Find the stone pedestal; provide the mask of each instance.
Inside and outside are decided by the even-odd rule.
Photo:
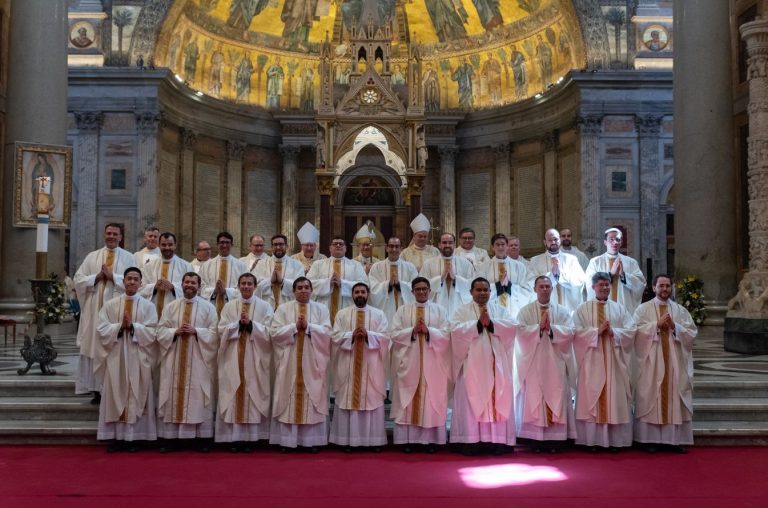
[[[14,142],[66,145],[67,139],[67,0],[12,0],[10,9],[8,66],[7,73],[8,78],[4,164],[2,175],[2,226],[0,264],[0,313],[17,315],[12,310],[14,302],[32,302],[28,280],[35,275],[35,260],[36,228],[13,226],[14,194]],[[64,265],[64,229],[51,229],[49,235],[48,271],[54,271],[63,277]],[[72,172],[77,175],[78,167]]]
[[[456,235],[456,208],[455,185],[455,159],[458,152],[458,146],[439,146],[440,162],[440,175],[439,179],[440,185],[440,233],[446,232]]]
[[[736,279],[736,259],[735,188],[733,146],[733,103],[731,81],[731,34],[729,24],[729,3],[721,0],[688,0],[674,3],[675,66],[674,74],[674,157],[675,195],[689,197],[675,205],[675,276],[680,277],[693,275],[703,280],[705,296],[712,300],[710,305],[721,306],[734,294]]]
[[[725,325],[725,348],[730,351],[753,354],[768,354],[768,196],[765,191],[768,187],[768,21],[760,19],[740,26],[741,35],[747,46],[748,58],[749,96],[748,186],[749,202],[749,270],[740,283],[738,293],[730,300]]]
[[[281,230],[288,238],[288,252],[292,252],[296,251],[297,211],[297,161],[300,147],[291,145],[281,145],[279,149],[283,159],[281,206],[282,206]]]

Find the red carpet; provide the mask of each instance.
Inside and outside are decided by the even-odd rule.
[[[0,446],[0,507],[17,506],[127,506],[143,508],[150,506],[202,506],[353,507],[423,508],[455,506],[477,508],[535,506],[542,508],[566,506],[611,507],[625,508],[638,506],[719,507],[768,506],[768,448],[695,448],[687,455],[628,451],[615,455],[573,451],[553,456],[521,452],[501,457],[470,458],[444,452],[433,455],[405,455],[398,451],[347,454],[334,450],[324,450],[317,454],[283,454],[270,450],[247,454],[178,452],[162,456],[156,451],[109,454],[101,447],[42,447]]]

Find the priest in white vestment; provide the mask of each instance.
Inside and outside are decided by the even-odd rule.
[[[356,234],[354,238],[358,248],[359,254],[352,259],[363,265],[366,275],[368,275],[373,264],[378,262],[381,260],[373,255],[373,244],[376,236],[372,227],[368,224],[364,224]]]
[[[470,291],[470,284],[474,277],[474,269],[469,261],[454,254],[455,238],[451,233],[443,233],[440,238],[440,256],[429,258],[424,264],[419,274],[430,280],[432,300],[446,310],[446,314],[450,319],[457,308],[471,301]]]
[[[198,295],[200,279],[198,274],[188,273],[182,279],[183,298],[173,301],[165,307],[158,326],[157,339],[160,351],[161,376],[158,400],[158,437],[169,439],[213,438],[213,423],[216,394],[214,388],[218,347],[217,324],[217,315],[215,307],[205,299]],[[204,441],[198,444],[203,450],[208,446]],[[168,449],[174,446],[170,443]]]
[[[419,275],[414,264],[401,259],[400,255],[402,250],[401,240],[397,237],[392,237],[388,239],[386,248],[387,258],[374,264],[368,275],[371,290],[370,299],[370,305],[382,310],[390,321],[400,307],[413,301],[413,296],[411,290],[411,281]]]
[[[527,268],[522,262],[514,260],[507,256],[508,243],[505,235],[499,233],[494,235],[491,239],[494,256],[476,270],[476,275],[485,278],[491,283],[491,301],[506,308],[511,316],[515,317],[521,308],[535,299],[535,295],[530,288]]]
[[[530,261],[520,254],[521,247],[519,238],[515,236],[510,236],[508,239],[508,245],[507,254],[511,259],[522,262],[528,270],[530,263]]]
[[[148,226],[144,232],[144,247],[140,250],[134,253],[134,266],[136,266],[142,270],[152,261],[159,258],[161,254],[158,244],[160,233],[159,229],[155,226]]]
[[[258,234],[253,234],[249,240],[249,254],[239,259],[247,272],[255,273],[260,263],[264,260],[268,258],[268,256],[264,250],[265,248],[265,238]]]
[[[450,435],[450,443],[491,443],[493,454],[503,453],[504,445],[511,446],[515,444],[514,390],[512,381],[513,367],[511,360],[517,325],[506,309],[490,302],[490,284],[486,279],[476,278],[471,284],[471,293],[473,301],[458,308],[450,321],[452,356],[452,368],[455,384]],[[473,454],[479,451],[476,447],[465,447],[465,453]]]
[[[310,222],[306,222],[296,234],[300,244],[300,251],[290,257],[302,263],[304,267],[304,273],[307,274],[311,267],[312,263],[319,260],[326,259],[325,255],[317,251],[317,246],[319,242],[320,232]]]
[[[238,286],[240,297],[227,303],[223,309],[218,324],[219,344],[218,359],[218,393],[215,441],[235,443],[233,451],[252,451],[250,442],[269,439],[271,392],[270,378],[271,358],[271,343],[269,335],[269,327],[273,314],[272,307],[255,296],[256,278],[250,271],[240,275]]]
[[[597,299],[587,301],[578,307],[573,316],[575,330],[574,345],[578,371],[577,391],[575,408],[577,435],[576,443],[592,447],[604,447],[614,451],[632,445],[632,394],[629,369],[636,328],[632,317],[624,307],[609,299],[611,277],[608,273],[598,272],[593,277],[592,287]]]
[[[142,278],[139,268],[130,267],[123,274],[125,293],[106,302],[99,313],[98,332],[100,340],[106,352],[105,373],[99,412],[97,439],[126,441],[147,440],[156,440],[155,405],[152,376],[152,366],[154,362],[157,316],[153,304],[137,294]],[[120,449],[119,445],[110,450]]]
[[[476,235],[473,229],[466,227],[459,232],[459,246],[455,249],[455,254],[468,260],[476,271],[489,260],[489,255],[487,250],[475,246]]]
[[[197,245],[195,253],[195,257],[190,263],[192,266],[194,272],[199,273],[201,268],[204,263],[211,259],[211,248],[210,244],[206,241],[200,241]]]
[[[427,217],[421,213],[411,221],[410,225],[413,235],[411,243],[401,254],[402,259],[415,265],[420,272],[424,264],[427,259],[440,256],[440,251],[435,247],[428,244],[431,225]]]
[[[406,445],[405,451],[410,451],[410,444],[427,445],[433,451],[432,444],[443,445],[447,440],[446,425],[448,402],[448,389],[451,376],[450,344],[447,317],[442,307],[429,301],[430,285],[428,279],[417,276],[411,283],[414,302],[400,307],[391,322],[390,331],[392,343],[392,383],[393,390],[390,416],[394,421],[394,444]]]
[[[199,272],[202,280],[201,296],[212,303],[215,307],[218,316],[227,302],[238,297],[237,287],[239,275],[248,271],[242,263],[230,253],[233,242],[233,236],[227,232],[221,232],[217,236],[218,255],[204,264]]]
[[[184,274],[194,271],[192,265],[188,262],[175,255],[176,247],[176,236],[172,233],[162,233],[159,241],[161,257],[154,259],[142,269],[144,276],[140,295],[155,304],[158,317],[162,316],[165,305],[183,296],[182,281]]]
[[[318,302],[326,305],[329,311],[332,325],[338,311],[353,304],[351,292],[352,286],[359,282],[367,282],[368,280],[362,265],[357,262],[345,257],[347,247],[346,242],[342,237],[334,237],[331,242],[330,249],[331,257],[314,262],[307,276],[312,283],[314,299]]]
[[[286,256],[287,238],[280,233],[271,238],[272,255],[259,263],[255,272],[258,283],[256,295],[270,305],[273,310],[284,302],[293,300],[293,283],[295,279],[304,275],[304,266],[298,261]]]
[[[553,285],[553,295],[555,302],[573,311],[583,302],[583,290],[586,279],[584,272],[575,256],[563,252],[560,248],[560,241],[559,232],[555,229],[549,229],[545,234],[545,244],[547,251],[532,258],[528,267],[530,281],[532,285],[534,279],[541,275],[549,276]]]
[[[573,340],[574,332],[571,314],[567,309],[551,301],[552,285],[548,276],[539,276],[535,281],[536,300],[524,306],[518,314],[518,327],[515,345],[515,380],[517,431],[518,437],[535,441],[534,448],[540,451],[558,452],[562,441],[576,438],[574,410],[572,403],[572,391],[575,387],[575,363],[573,353]]]
[[[586,254],[573,244],[572,233],[571,229],[567,228],[562,228],[559,232],[561,240],[561,250],[568,254],[574,255],[577,259],[582,269],[586,271],[590,260],[586,255]]]
[[[586,272],[589,281],[595,272],[607,272],[612,276],[610,299],[625,307],[629,313],[633,313],[641,301],[646,282],[645,277],[636,260],[619,252],[622,242],[622,232],[616,228],[609,228],[605,233],[604,242],[606,246],[606,252],[591,259]],[[588,299],[594,298],[594,293],[590,287],[588,293]]]
[[[122,236],[122,228],[119,224],[111,223],[104,226],[104,247],[88,254],[74,276],[75,289],[81,306],[81,316],[77,334],[76,344],[79,348],[79,361],[75,389],[75,393],[80,394],[95,392],[93,402],[98,404],[107,352],[98,336],[97,327],[98,315],[104,303],[124,292],[123,274],[126,269],[134,265],[134,258],[131,253],[119,247]]]
[[[638,371],[635,389],[634,441],[645,444],[650,452],[658,445],[669,445],[673,451],[684,453],[682,446],[693,444],[692,418],[693,414],[692,393],[693,364],[692,351],[697,332],[697,328],[687,309],[670,299],[674,281],[668,275],[657,275],[653,281],[656,297],[652,300],[641,304],[635,312],[634,318],[637,326],[635,342],[635,353]]]
[[[329,442],[346,447],[379,447],[387,444],[387,437],[384,425],[385,416],[384,407],[386,388],[385,364],[389,347],[388,320],[382,311],[368,305],[369,289],[365,283],[356,283],[352,289],[353,306],[347,307],[339,311],[333,328],[332,343],[332,360],[334,364],[333,392],[336,396],[329,438]]]
[[[270,430],[270,444],[277,444],[284,448],[306,447],[313,450],[318,446],[327,445],[328,437],[329,393],[327,372],[329,367],[332,331],[327,306],[310,300],[312,292],[312,282],[304,276],[294,280],[294,301],[282,303],[276,310],[270,328],[270,335],[272,340],[275,375],[272,403],[272,422]]]

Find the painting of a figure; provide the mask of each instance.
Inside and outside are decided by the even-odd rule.
[[[493,53],[488,53],[488,60],[484,63],[481,74],[481,78],[483,79],[489,100],[490,104],[494,105],[500,103],[502,96],[502,92],[501,75],[502,71],[500,63],[495,59]]]
[[[167,66],[171,68],[175,68],[176,64],[178,51],[181,43],[181,37],[179,33],[176,33],[172,39],[169,47],[168,58]]]
[[[71,28],[69,38],[71,44],[76,48],[83,49],[90,47],[94,43],[95,37],[95,31],[92,25],[86,22],[77,22]]]
[[[486,30],[491,30],[499,26],[503,25],[503,20],[499,6],[499,0],[472,0],[478,13],[481,23]]]
[[[552,50],[548,44],[544,41],[542,35],[537,35],[537,54],[541,70],[543,88],[545,89],[552,83],[553,63],[553,55]]]
[[[305,68],[301,70],[298,82],[300,87],[300,89],[298,94],[300,98],[300,109],[304,111],[310,111],[314,110],[314,71],[309,62],[305,62]]]
[[[283,86],[285,75],[283,69],[280,64],[280,57],[278,56],[275,61],[267,70],[267,108],[272,109],[279,109],[280,105],[280,99],[283,94]]]
[[[467,34],[465,26],[464,26],[468,19],[468,14],[461,3],[454,0],[425,0],[425,4],[440,43],[460,38],[464,38]]]
[[[224,61],[224,56],[219,47],[211,56],[211,62],[209,86],[209,90],[212,95],[216,97],[220,97],[222,84],[222,72]]]
[[[422,79],[425,108],[426,112],[438,112],[440,109],[440,98],[439,77],[431,62],[427,62],[425,71]]]
[[[245,55],[238,65],[236,71],[235,77],[236,89],[236,101],[247,101],[251,90],[251,76],[254,71],[254,67],[248,55]]]
[[[230,12],[227,24],[235,28],[244,29],[248,29],[254,17],[258,15],[263,9],[269,5],[269,0],[232,0],[230,7]]]
[[[281,14],[281,19],[284,23],[283,36],[288,43],[287,48],[297,50],[307,50],[309,33],[314,21],[329,14],[330,0],[285,0]]]
[[[367,19],[362,19],[363,15],[363,6],[364,0],[345,0],[341,8],[342,12],[344,26],[349,30],[353,23],[363,24],[367,24]],[[376,14],[381,22],[394,18],[396,0],[378,0],[375,2]]]
[[[510,62],[513,72],[516,99],[521,99],[527,97],[527,86],[528,86],[525,66],[526,60],[522,52],[518,51],[516,45],[511,45],[511,55]]]
[[[45,178],[50,184],[50,194],[45,206],[49,215],[49,227],[66,227],[69,221],[70,213],[72,154],[72,147],[16,143],[15,163],[14,226],[34,226],[37,222],[39,178]]]
[[[643,35],[643,42],[647,49],[653,51],[660,51],[666,48],[668,41],[668,35],[665,29],[657,24],[646,29]]]
[[[406,78],[402,71],[400,64],[395,64],[394,69],[391,75],[390,79],[392,86],[399,85],[406,85]]]
[[[468,63],[466,57],[464,57],[461,64],[457,68],[451,75],[451,79],[457,82],[459,99],[459,106],[463,109],[472,109],[474,101],[473,94],[473,86],[474,70],[471,64]]]
[[[195,78],[195,74],[198,60],[200,55],[199,48],[194,38],[186,47],[184,51],[184,67],[185,79],[189,82],[193,82]]]

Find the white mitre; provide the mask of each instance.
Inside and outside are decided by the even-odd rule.
[[[355,235],[354,240],[359,243],[365,243],[366,239],[371,244],[375,238],[375,233],[368,223],[365,223]]]
[[[310,222],[306,222],[299,230],[297,233],[297,237],[301,245],[302,244],[312,243],[316,244],[319,242],[320,234],[319,230],[312,224]]]
[[[410,228],[412,229],[413,233],[424,232],[428,232],[431,227],[429,220],[422,212],[417,216],[416,216],[410,224]]]

